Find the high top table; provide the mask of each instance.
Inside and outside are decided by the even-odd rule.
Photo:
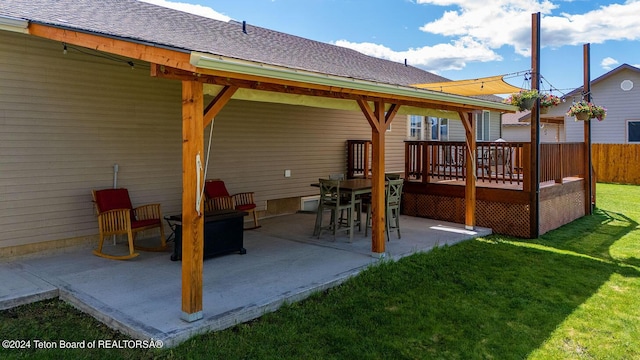
[[[357,196],[366,194],[370,194],[372,190],[372,180],[367,178],[368,179],[354,179],[340,180],[339,190],[341,194],[349,194],[351,203],[354,204]],[[355,213],[352,213],[350,217],[351,221],[349,225],[349,241],[351,242],[353,238]],[[316,220],[316,225],[314,229],[314,236],[318,235],[316,229],[318,226],[318,217]],[[314,183],[310,186],[320,187],[320,183]],[[316,215],[321,217],[321,214]],[[355,206],[353,211],[355,212]]]

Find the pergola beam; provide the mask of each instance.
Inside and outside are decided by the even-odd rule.
[[[147,45],[94,34],[55,27],[34,23],[30,23],[28,28],[31,35],[49,39],[108,53],[119,55],[130,58],[167,66],[188,71],[195,71],[196,68],[190,63],[190,54],[162,48]]]
[[[173,68],[159,64],[151,64],[151,75],[156,77],[183,81],[188,80],[199,81],[205,84],[228,86],[234,86],[240,88],[290,94],[322,97],[338,99],[374,102],[378,99],[382,99],[386,103],[408,106],[435,109],[454,112],[477,110],[477,106],[457,103],[393,95],[382,94],[342,88],[334,88],[329,86],[274,79],[242,74],[208,70],[199,68],[197,72]]]
[[[386,224],[385,197],[385,136],[387,127],[392,121],[397,113],[400,106],[397,104],[391,104],[390,110],[385,113],[385,102],[381,99],[377,99],[374,103],[374,109],[372,110],[367,102],[362,100],[357,101],[372,130],[372,191],[371,198],[372,234],[372,253],[378,256],[383,256],[385,249],[385,228]]]
[[[201,199],[201,188],[204,182],[204,172],[201,167],[202,160],[198,159],[204,156],[203,86],[199,81],[183,81],[182,86],[182,146],[183,152],[182,161],[183,165],[182,178],[183,187],[182,200],[182,319],[191,322],[202,318],[203,243],[204,235],[203,205]]]
[[[212,101],[207,107],[204,111],[204,125],[205,127],[209,125],[213,119],[222,109],[228,102],[236,91],[239,89],[235,86],[225,86],[220,92]]]
[[[465,201],[465,228],[469,230],[474,230],[476,223],[476,155],[476,138],[474,128],[473,113],[469,112],[468,113],[460,112],[459,114],[465,130],[466,146],[466,166]]]

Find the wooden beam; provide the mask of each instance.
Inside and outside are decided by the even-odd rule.
[[[465,195],[465,228],[469,230],[474,230],[476,223],[476,178],[477,174],[476,167],[476,137],[474,129],[473,112],[466,113],[460,112],[459,114],[465,130],[466,146],[466,172]]]
[[[235,86],[225,86],[212,101],[207,107],[204,111],[204,125],[205,127],[209,125],[213,119],[222,109],[226,105],[233,95],[239,88]]]
[[[371,203],[372,207],[372,253],[382,255],[385,251],[385,226],[386,222],[385,199],[385,143],[386,127],[384,126],[385,120],[385,110],[384,101],[379,100],[375,102],[374,115],[377,126],[372,126],[372,199]]]
[[[190,54],[162,48],[136,43],[129,41],[82,32],[39,24],[34,23],[30,23],[28,29],[30,34],[36,36],[109,53],[149,62],[168,66],[189,71],[195,71],[196,68],[190,64]]]
[[[203,210],[203,204],[197,202],[201,193],[201,188],[204,183],[204,174],[200,165],[202,160],[198,161],[198,156],[204,157],[203,88],[202,83],[194,81],[183,81],[182,86],[183,170],[182,175],[183,190],[182,195],[182,319],[191,322],[202,318],[202,284],[204,223],[202,214]]]
[[[373,129],[379,132],[380,130],[380,123],[376,116],[369,106],[368,102],[360,99],[359,99],[357,101],[356,99],[357,103],[358,104],[369,123],[372,128]],[[375,148],[374,151],[375,153]]]
[[[386,129],[390,126],[398,111],[399,111],[400,105],[396,104],[391,104],[391,105],[388,111],[386,112],[385,117],[384,128]]]
[[[372,252],[381,256],[385,251],[385,226],[386,222],[385,203],[385,177],[384,173],[385,167],[385,139],[386,127],[384,127],[385,121],[385,102],[378,98],[375,102],[375,107],[373,111],[367,102],[362,100],[357,101],[372,129],[372,196],[371,205],[372,227]]]
[[[363,100],[373,102],[377,99],[382,99],[387,103],[392,103],[400,105],[439,109],[453,112],[475,110],[475,106],[464,104],[454,104],[446,101],[428,100],[422,100],[411,97],[391,95],[344,88],[339,88],[323,85],[304,83],[287,80],[268,78],[251,75],[197,68],[197,72],[178,69],[152,64],[152,76],[177,80],[196,80],[207,84],[236,86],[240,88],[285,93],[299,95],[317,96],[340,99],[353,100]]]
[[[462,104],[439,100],[424,99],[418,99],[412,96],[394,95],[368,91],[301,82],[260,76],[207,69],[197,68],[200,76],[210,75],[217,79],[206,80],[215,82],[232,80],[248,81],[256,84],[255,90],[277,91],[277,88],[290,89],[282,92],[296,93],[296,89],[305,89],[301,95],[321,96],[354,100],[363,98],[373,102],[376,99],[382,99],[387,103],[392,103],[411,106],[422,107],[451,111],[468,110],[476,110],[477,106],[466,104]],[[502,108],[496,110],[504,112]]]

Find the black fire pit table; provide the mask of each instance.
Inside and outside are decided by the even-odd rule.
[[[249,213],[231,209],[226,210],[217,210],[206,213],[204,217],[204,244],[203,257],[207,258],[230,253],[237,252],[240,254],[246,254],[246,250],[243,246],[243,223],[244,217]],[[182,219],[181,215],[165,216],[165,219],[170,225],[174,231],[175,238],[174,251],[171,257],[172,261],[182,260]]]

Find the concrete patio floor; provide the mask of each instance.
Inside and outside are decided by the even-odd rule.
[[[191,323],[181,320],[181,262],[169,261],[169,253],[142,252],[139,257],[125,261],[110,260],[94,256],[88,248],[76,248],[53,254],[38,254],[27,257],[1,260],[0,265],[0,310],[48,298],[59,297],[111,327],[134,338],[162,340],[165,346],[174,346],[197,334],[224,329],[276,310],[284,303],[299,301],[314,293],[335,286],[381,260],[371,254],[371,237],[364,237],[364,232],[355,232],[352,244],[344,233],[334,240],[332,234],[325,234],[319,239],[311,236],[315,219],[315,214],[300,213],[261,220],[261,228],[244,232],[245,255],[233,254],[206,259],[203,266],[203,319]],[[398,239],[394,233],[386,244],[386,259],[397,259],[438,246],[449,245],[478,236],[491,234],[491,229],[478,228],[474,231],[465,230],[463,225],[428,219],[401,216],[402,238]],[[123,242],[118,242],[117,247],[127,247]]]

